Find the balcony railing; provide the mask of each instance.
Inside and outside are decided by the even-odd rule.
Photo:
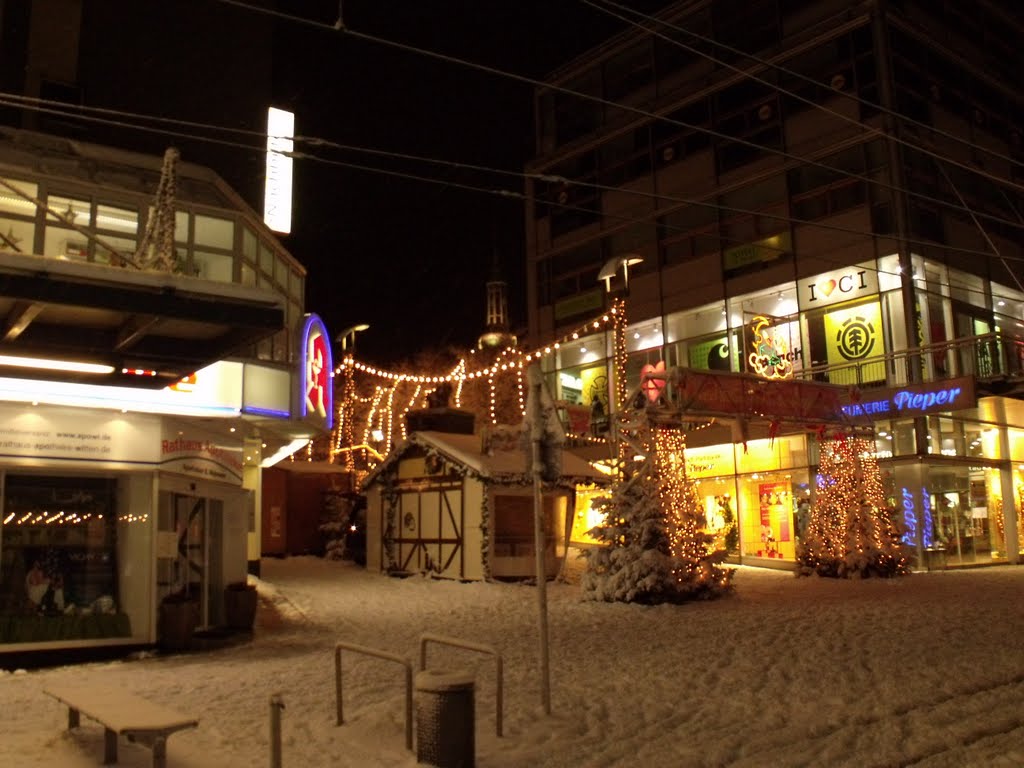
[[[862,389],[876,387],[896,387],[918,382],[935,381],[973,375],[981,384],[999,382],[1011,386],[1018,384],[1024,389],[1024,337],[1001,333],[990,333],[922,346],[915,350],[904,350],[870,358],[859,362],[840,365],[823,365],[804,368],[794,375],[798,379],[847,387],[854,386]],[[608,420],[604,417],[596,421],[587,414],[586,407],[559,402],[561,419],[568,435],[602,436],[608,434]],[[910,375],[915,366],[920,373],[917,377]],[[638,385],[631,393],[635,395],[640,391]]]
[[[991,333],[978,336],[966,337],[924,346],[914,350],[903,350],[845,365],[823,365],[804,368],[795,375],[800,378],[846,386],[868,387],[901,386],[916,381],[930,381],[972,375],[981,381],[1008,380],[1020,379],[1024,384],[1024,338],[1002,333]],[[911,375],[915,367],[921,374],[916,377]]]

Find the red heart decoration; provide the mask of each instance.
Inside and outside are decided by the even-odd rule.
[[[837,285],[837,283],[834,279],[830,279],[818,285],[822,291],[827,298],[833,292]]]
[[[666,379],[645,379],[642,384],[642,387],[645,392],[647,397],[650,402],[656,402],[659,398],[666,385]],[[650,373],[660,373],[665,371],[665,365],[664,361],[660,361],[655,365],[647,364],[642,367],[641,372],[642,379]]]

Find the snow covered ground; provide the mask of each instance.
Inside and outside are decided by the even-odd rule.
[[[345,725],[335,727],[333,645],[340,639],[400,654],[416,663],[420,633],[438,633],[496,646],[504,656],[504,738],[495,737],[495,665],[489,657],[430,645],[429,667],[472,669],[476,675],[476,755],[481,768],[584,766],[823,766],[1020,767],[1024,761],[1024,566],[917,574],[898,580],[853,582],[795,577],[789,573],[741,568],[735,579],[736,594],[720,601],[658,607],[582,602],[575,583],[548,586],[552,710],[546,717],[540,702],[537,590],[526,585],[443,582],[417,577],[398,579],[372,574],[350,563],[295,558],[263,561],[261,605],[253,641],[214,651],[0,674],[0,767],[94,768],[102,761],[103,729],[86,717],[77,731],[66,731],[67,709],[41,692],[49,682],[66,681],[120,686],[200,717],[200,728],[178,733],[167,742],[170,768],[246,768],[269,765],[269,698],[282,695],[283,766],[414,767],[415,755],[404,750],[404,678],[398,665],[354,655],[344,655]],[[150,766],[150,752],[137,744],[121,743],[120,766]]]

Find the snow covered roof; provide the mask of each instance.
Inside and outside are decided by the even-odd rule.
[[[381,473],[398,461],[414,446],[440,454],[448,460],[463,466],[480,478],[493,480],[507,480],[521,477],[524,485],[532,480],[527,474],[526,455],[522,448],[492,447],[489,451],[484,451],[484,441],[480,434],[460,434],[423,431],[413,433],[395,448],[381,464],[363,482],[364,488],[372,484]],[[607,476],[592,466],[589,462],[567,449],[563,449],[561,459],[563,480],[572,482],[595,483],[607,482]]]

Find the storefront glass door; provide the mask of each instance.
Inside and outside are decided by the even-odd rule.
[[[165,552],[158,562],[158,582],[161,598],[169,594],[187,594],[200,602],[200,627],[208,626],[221,610],[219,567],[220,552],[219,535],[222,504],[220,500],[163,491],[160,495],[160,531],[174,534],[174,550]]]

